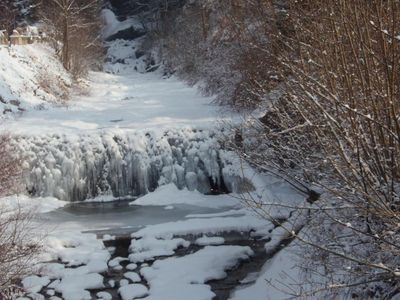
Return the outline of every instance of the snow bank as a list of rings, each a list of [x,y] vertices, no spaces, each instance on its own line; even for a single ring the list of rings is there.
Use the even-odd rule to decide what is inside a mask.
[[[134,283],[141,282],[141,278],[140,277],[137,273],[133,272],[126,272],[125,274],[124,272],[124,277],[130,280],[130,281]]]
[[[264,265],[255,283],[242,289],[237,289],[230,298],[232,300],[246,300],[250,299],[255,300],[284,300],[292,297],[293,294],[297,293],[301,293],[301,289],[305,287],[304,275],[298,265],[301,253],[299,246],[294,243],[287,247],[286,247]],[[316,298],[310,297],[309,299],[318,299]]]
[[[120,263],[124,261],[126,261],[129,259],[120,257],[116,257],[114,258],[108,262],[108,266],[112,268],[120,267]]]
[[[25,195],[14,195],[11,196],[0,198],[0,209],[4,211],[14,211],[21,208],[27,211],[31,211],[37,213],[46,213],[57,209],[66,206],[67,202],[59,200],[55,198],[51,197],[44,197],[32,198]]]
[[[46,239],[46,253],[49,255],[48,260],[60,260],[68,266],[73,267],[84,265],[84,266],[72,269],[72,272],[82,274],[86,274],[92,272],[98,272],[107,269],[107,262],[110,256],[109,252],[105,248],[101,240],[98,240],[95,234],[83,234],[78,231],[63,231],[59,233],[61,234],[53,233]]]
[[[231,195],[223,195],[209,196],[202,194],[197,191],[190,191],[186,188],[179,190],[175,184],[167,184],[169,185],[162,186],[158,188],[152,193],[146,195],[130,203],[131,205],[150,206],[167,206],[173,204],[184,204],[197,206],[202,207],[214,208],[231,207],[239,204],[240,200],[239,200]],[[197,174],[194,178],[197,182]],[[191,185],[186,182],[186,186]]]
[[[12,118],[17,114],[21,114],[25,111],[46,109],[49,103],[63,103],[67,97],[69,88],[71,84],[71,80],[59,61],[55,56],[54,52],[47,44],[33,44],[31,45],[17,46],[9,47],[0,45],[0,119],[8,118]]]
[[[189,219],[188,220],[152,225],[150,225],[132,234],[133,238],[154,237],[160,239],[165,239],[170,238],[173,236],[180,236],[188,234],[215,234],[234,231],[239,232],[249,232],[252,228],[254,230],[263,228],[271,224],[265,220],[256,217],[249,214],[245,216],[237,217]]]
[[[127,271],[128,270],[133,270],[137,269],[138,265],[133,263],[129,264],[126,266]]]
[[[219,217],[238,216],[242,216],[247,214],[248,212],[248,210],[244,208],[240,208],[242,209],[236,209],[222,212],[218,213],[200,214],[190,214],[185,217],[187,218],[208,218]]]
[[[96,295],[96,297],[100,300],[112,300],[112,295],[110,293],[106,292],[98,292]]]
[[[163,300],[168,299],[181,300],[185,300],[189,299],[194,300],[211,300],[215,296],[208,285],[204,284],[208,281],[213,280],[222,279],[226,277],[226,270],[233,268],[241,260],[247,259],[254,253],[249,247],[233,246],[209,246],[193,254],[178,258],[174,257],[156,261],[151,267],[146,267],[141,269],[141,273],[150,285],[150,296],[145,300]]]
[[[64,277],[61,281],[56,287],[56,291],[62,294],[65,300],[82,300],[91,299],[90,293],[87,290],[99,289],[104,287],[103,280],[103,276],[93,273],[91,274],[78,275],[72,276]]]
[[[24,287],[29,291],[33,291],[40,290],[43,285],[47,285],[46,289],[52,293],[55,291],[62,294],[64,300],[81,300],[92,299],[89,290],[104,289],[103,276],[99,274],[108,270],[107,262],[110,258],[110,254],[105,248],[101,240],[98,240],[95,234],[84,234],[77,230],[73,230],[69,229],[64,225],[59,232],[53,232],[45,239],[44,253],[40,259],[43,263],[38,264],[38,273],[43,277],[28,277],[23,280]],[[56,263],[51,261],[59,261],[63,263]]]
[[[22,284],[25,290],[30,293],[36,293],[40,292],[42,288],[50,283],[50,281],[48,277],[41,277],[34,275],[26,277],[22,280]]]

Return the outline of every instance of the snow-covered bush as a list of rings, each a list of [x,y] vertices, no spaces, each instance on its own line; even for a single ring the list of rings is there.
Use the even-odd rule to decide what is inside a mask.
[[[246,157],[255,164],[279,170],[297,179],[319,186],[324,192],[321,199],[315,202],[310,212],[310,232],[298,238],[311,248],[307,269],[325,280],[313,283],[316,290],[332,293],[341,288],[349,289],[354,298],[390,298],[399,292],[399,236],[398,231],[400,194],[400,139],[399,117],[400,113],[400,79],[398,69],[400,58],[399,20],[400,14],[400,5],[398,1],[370,1],[362,0],[340,1],[314,1],[304,0],[290,3],[290,27],[295,31],[286,33],[280,30],[270,36],[278,52],[273,53],[280,68],[279,76],[287,79],[275,92],[275,98],[268,103],[267,111],[262,118],[252,120],[243,131],[244,140],[242,144]],[[270,91],[267,85],[263,92]]]

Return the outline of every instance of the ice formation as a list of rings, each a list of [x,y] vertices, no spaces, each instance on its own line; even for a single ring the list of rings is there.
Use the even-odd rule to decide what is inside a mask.
[[[63,135],[23,136],[17,137],[15,141],[25,162],[26,174],[24,182],[26,190],[30,195],[45,197],[54,197],[67,201],[80,201],[106,195],[117,198],[126,197],[135,197],[154,191],[158,186],[173,183],[180,189],[197,190],[203,194],[207,194],[232,188],[232,170],[226,157],[220,147],[214,132],[185,128],[181,128],[160,133],[141,131],[111,131],[72,137]]]

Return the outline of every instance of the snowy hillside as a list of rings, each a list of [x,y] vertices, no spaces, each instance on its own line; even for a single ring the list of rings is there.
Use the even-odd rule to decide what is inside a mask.
[[[35,111],[44,109],[54,105],[63,105],[68,98],[69,90],[71,83],[71,79],[55,56],[54,52],[47,44],[31,44],[33,45],[15,46],[9,47],[0,45],[0,119],[7,118],[12,118],[27,111]]]

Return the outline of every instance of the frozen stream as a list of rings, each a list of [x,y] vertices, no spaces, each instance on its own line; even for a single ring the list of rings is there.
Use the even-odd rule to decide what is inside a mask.
[[[83,229],[87,232],[93,232],[101,234],[122,235],[129,234],[145,226],[181,220],[191,214],[200,214],[217,213],[225,210],[228,208],[211,208],[180,204],[166,207],[158,206],[145,206],[129,205],[129,201],[118,201],[120,202],[100,203],[75,203],[41,215],[41,220],[45,222],[48,227],[57,229],[60,223],[64,227],[70,228]]]
[[[287,243],[287,232],[266,218],[261,218],[238,200],[240,192],[247,186],[250,196],[261,204],[273,201],[281,203],[300,203],[305,199],[281,180],[257,173],[225,149],[220,137],[226,134],[217,106],[211,104],[213,99],[199,94],[196,88],[189,87],[175,77],[165,78],[161,72],[143,74],[139,72],[146,61],[136,57],[137,41],[116,40],[110,43],[104,72],[91,72],[87,93],[73,96],[68,105],[26,111],[21,118],[8,123],[6,130],[15,134],[15,142],[26,171],[22,185],[24,196],[12,196],[9,201],[28,208],[33,201],[48,207],[38,215],[39,229],[47,234],[44,244],[44,251],[36,275],[24,279],[23,284],[29,299],[70,300],[111,299],[194,300],[226,299],[250,272],[259,272],[269,253],[274,253]],[[234,299],[265,299],[264,275],[260,279],[260,285],[252,286]],[[116,247],[105,245],[103,239],[106,234],[112,242],[116,236],[124,238],[124,254],[119,254]],[[267,212],[284,221],[292,217],[287,208],[274,208]],[[233,114],[225,117],[225,122],[236,122],[239,118]],[[134,204],[127,200],[106,202],[121,198],[137,199]],[[233,281],[227,286],[218,284],[229,279]],[[255,283],[256,276],[246,283]],[[276,271],[271,276],[280,277]],[[121,25],[114,19],[115,26]]]

